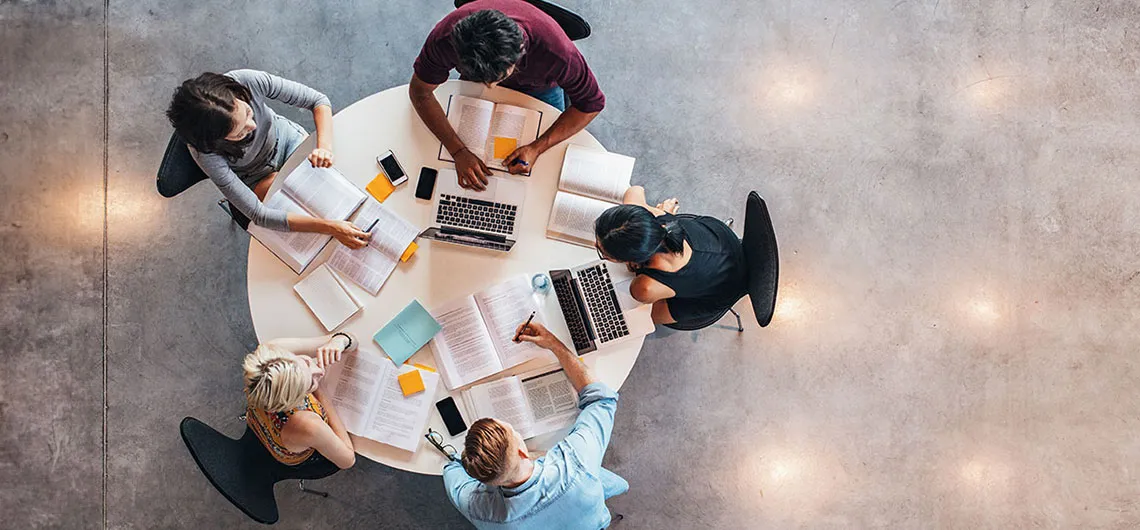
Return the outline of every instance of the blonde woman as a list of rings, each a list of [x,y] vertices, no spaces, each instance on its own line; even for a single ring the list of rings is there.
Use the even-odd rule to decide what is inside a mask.
[[[343,470],[354,465],[355,455],[352,440],[330,401],[323,398],[319,385],[327,367],[339,361],[344,351],[354,351],[358,343],[354,336],[339,331],[331,335],[311,338],[277,339],[258,346],[256,350],[245,357],[243,365],[247,402],[247,423],[277,461],[292,466],[314,463],[325,458]]]

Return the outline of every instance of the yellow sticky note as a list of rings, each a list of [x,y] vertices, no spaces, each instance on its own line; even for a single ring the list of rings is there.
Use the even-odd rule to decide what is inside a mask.
[[[418,244],[413,241],[409,245],[401,256],[400,261],[405,262],[415,253],[418,248]]]
[[[494,158],[499,159],[503,159],[512,153],[517,148],[517,140],[514,138],[495,137],[493,144]]]
[[[366,187],[366,189],[378,202],[382,202],[396,189],[394,187],[383,173],[379,173]]]
[[[398,375],[398,381],[404,396],[409,396],[425,390],[425,388],[423,380],[418,369]]]

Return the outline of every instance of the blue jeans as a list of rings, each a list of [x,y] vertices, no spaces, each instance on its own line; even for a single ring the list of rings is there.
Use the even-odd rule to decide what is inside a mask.
[[[566,110],[564,90],[558,86],[546,90],[533,92],[528,92],[527,94],[548,104],[563,112]]]
[[[625,479],[603,467],[600,471],[599,479],[603,486],[604,495],[605,499],[609,499],[613,497],[627,492],[629,488],[629,484]]]

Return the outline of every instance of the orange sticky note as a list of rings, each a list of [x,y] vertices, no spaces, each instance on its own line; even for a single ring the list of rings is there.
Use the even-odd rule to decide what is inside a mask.
[[[413,241],[409,245],[401,256],[400,261],[405,262],[415,253],[418,248],[418,244]]]
[[[366,187],[366,189],[378,202],[382,202],[396,189],[394,187],[383,173],[379,173]]]
[[[517,140],[513,138],[494,137],[493,148],[494,158],[499,159],[503,159],[512,153],[517,148]]]
[[[409,396],[425,390],[425,385],[418,369],[398,375],[398,381],[404,396]]]

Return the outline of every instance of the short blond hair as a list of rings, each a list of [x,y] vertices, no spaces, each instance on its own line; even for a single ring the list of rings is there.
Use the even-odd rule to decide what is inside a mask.
[[[486,484],[492,484],[508,472],[510,467],[509,453],[513,436],[510,430],[496,420],[489,418],[482,418],[472,424],[465,439],[465,446],[461,462],[466,472],[472,477]]]
[[[311,377],[300,368],[294,354],[277,346],[267,344],[260,346],[244,358],[243,367],[247,401],[250,406],[270,412],[283,412],[302,406],[311,386]]]

